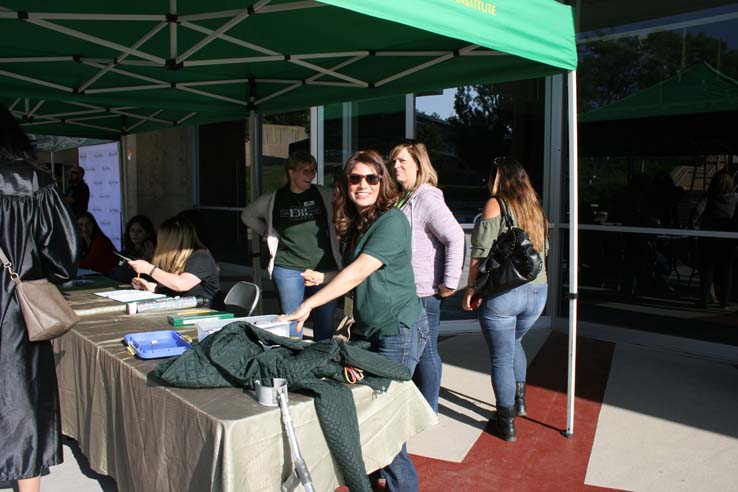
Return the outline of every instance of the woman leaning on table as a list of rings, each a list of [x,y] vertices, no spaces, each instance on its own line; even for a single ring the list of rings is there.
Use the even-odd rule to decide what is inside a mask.
[[[442,365],[437,345],[440,323],[441,305],[443,298],[453,295],[458,285],[462,272],[464,252],[464,232],[445,203],[442,191],[437,188],[438,178],[424,144],[415,142],[406,142],[395,147],[390,154],[390,162],[394,170],[395,179],[401,190],[401,198],[397,205],[410,222],[412,238],[412,264],[415,280],[416,292],[423,304],[428,317],[429,333],[429,342],[418,363],[415,376],[419,389],[433,409],[438,413],[438,401],[442,372]]]
[[[302,274],[306,269],[335,273],[341,261],[338,243],[332,226],[333,212],[331,205],[332,194],[329,189],[313,184],[317,168],[317,164],[313,156],[306,152],[295,152],[290,157],[285,167],[287,183],[276,191],[263,195],[249,205],[242,213],[242,220],[247,226],[266,238],[270,257],[268,271],[275,285],[283,312],[293,312],[306,297],[318,291],[320,287],[305,285]],[[329,339],[334,332],[334,315],[336,303],[330,302],[312,312],[314,340]],[[297,330],[297,323],[290,323],[290,335],[302,337],[302,330]]]
[[[41,473],[62,462],[61,428],[59,402],[54,356],[50,341],[29,342],[26,325],[16,298],[14,283],[8,271],[0,266],[0,482],[16,481],[20,492],[39,492]],[[74,216],[57,189],[51,175],[32,166],[33,150],[29,140],[8,110],[0,104],[0,245],[16,273],[25,281],[44,278],[55,283],[61,283],[75,277],[77,269],[78,239]]]
[[[521,340],[543,311],[547,296],[547,280],[545,266],[545,234],[547,223],[538,195],[532,187],[526,171],[518,161],[508,158],[498,158],[493,161],[489,176],[488,186],[492,197],[486,203],[481,217],[475,224],[471,241],[471,256],[467,289],[462,300],[463,309],[472,310],[473,285],[478,273],[478,263],[488,255],[502,228],[506,228],[501,214],[499,202],[494,196],[498,196],[505,201],[516,225],[527,232],[534,246],[544,259],[544,265],[538,276],[531,282],[497,295],[484,298],[480,307],[479,320],[491,357],[491,376],[497,411],[492,428],[497,435],[507,441],[515,441],[517,437],[514,422],[515,415],[526,415],[525,397],[527,361]]]
[[[428,323],[422,304],[416,294],[411,262],[410,229],[408,221],[396,207],[397,193],[381,157],[374,151],[358,151],[350,157],[335,186],[334,210],[337,235],[345,246],[343,260],[345,267],[317,293],[307,299],[292,313],[282,319],[298,321],[301,326],[313,309],[353,291],[353,315],[356,323],[352,326],[352,334],[371,342],[373,349],[408,368],[412,374],[425,347],[428,337]],[[414,491],[418,489],[418,476],[404,446],[390,465],[380,471],[387,482],[387,491]],[[318,272],[305,271],[305,282],[310,285],[322,284],[332,276]]]
[[[127,262],[136,273],[147,275],[152,281],[141,278],[133,278],[131,284],[136,289],[165,294],[171,296],[200,296],[211,302],[220,289],[217,265],[211,254],[201,242],[191,221],[183,216],[176,216],[163,222],[158,231],[156,248],[151,262],[144,260],[135,260]]]

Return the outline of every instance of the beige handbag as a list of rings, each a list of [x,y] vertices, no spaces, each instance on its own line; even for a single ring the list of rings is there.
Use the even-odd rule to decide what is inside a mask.
[[[0,247],[0,259],[16,285],[16,297],[26,324],[29,340],[34,342],[48,340],[61,336],[69,330],[78,322],[79,318],[61,294],[58,288],[45,279],[34,280],[22,282],[18,274],[13,271],[11,263]]]

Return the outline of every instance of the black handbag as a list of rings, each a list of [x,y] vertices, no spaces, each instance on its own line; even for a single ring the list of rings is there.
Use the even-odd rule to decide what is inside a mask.
[[[481,259],[478,265],[478,275],[474,284],[474,292],[481,296],[488,297],[500,294],[525,284],[535,279],[542,269],[543,263],[541,256],[535,248],[528,235],[524,230],[516,226],[508,211],[506,203],[500,197],[493,197],[498,200],[502,216],[507,227],[502,229],[489,254],[486,258]]]

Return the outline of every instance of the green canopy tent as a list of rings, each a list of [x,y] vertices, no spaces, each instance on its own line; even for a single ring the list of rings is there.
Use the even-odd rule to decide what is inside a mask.
[[[661,155],[715,153],[738,153],[738,145],[732,135],[735,120],[738,116],[738,82],[706,62],[701,62],[686,68],[679,73],[631,95],[594,109],[579,116],[582,134],[586,137],[580,152],[584,156],[613,155]]]
[[[568,72],[570,175],[570,346],[567,436],[573,432],[573,399],[576,326],[577,252],[575,67],[577,58],[572,8],[551,0],[293,0],[128,0],[124,2],[88,0],[6,0],[0,9],[0,101],[12,110],[28,132],[105,138],[162,128],[238,119],[250,114],[282,111],[339,102],[472,84],[515,80]]]

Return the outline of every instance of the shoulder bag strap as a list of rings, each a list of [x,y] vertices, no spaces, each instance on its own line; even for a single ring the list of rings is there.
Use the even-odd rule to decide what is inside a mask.
[[[2,262],[3,267],[9,272],[10,276],[14,279],[18,276],[16,272],[12,269],[12,264],[5,254],[4,250],[0,247],[0,259]]]
[[[501,210],[501,214],[508,228],[512,228],[515,224],[513,219],[508,210],[508,207],[505,201],[500,197],[495,195],[494,198],[498,201]]]

